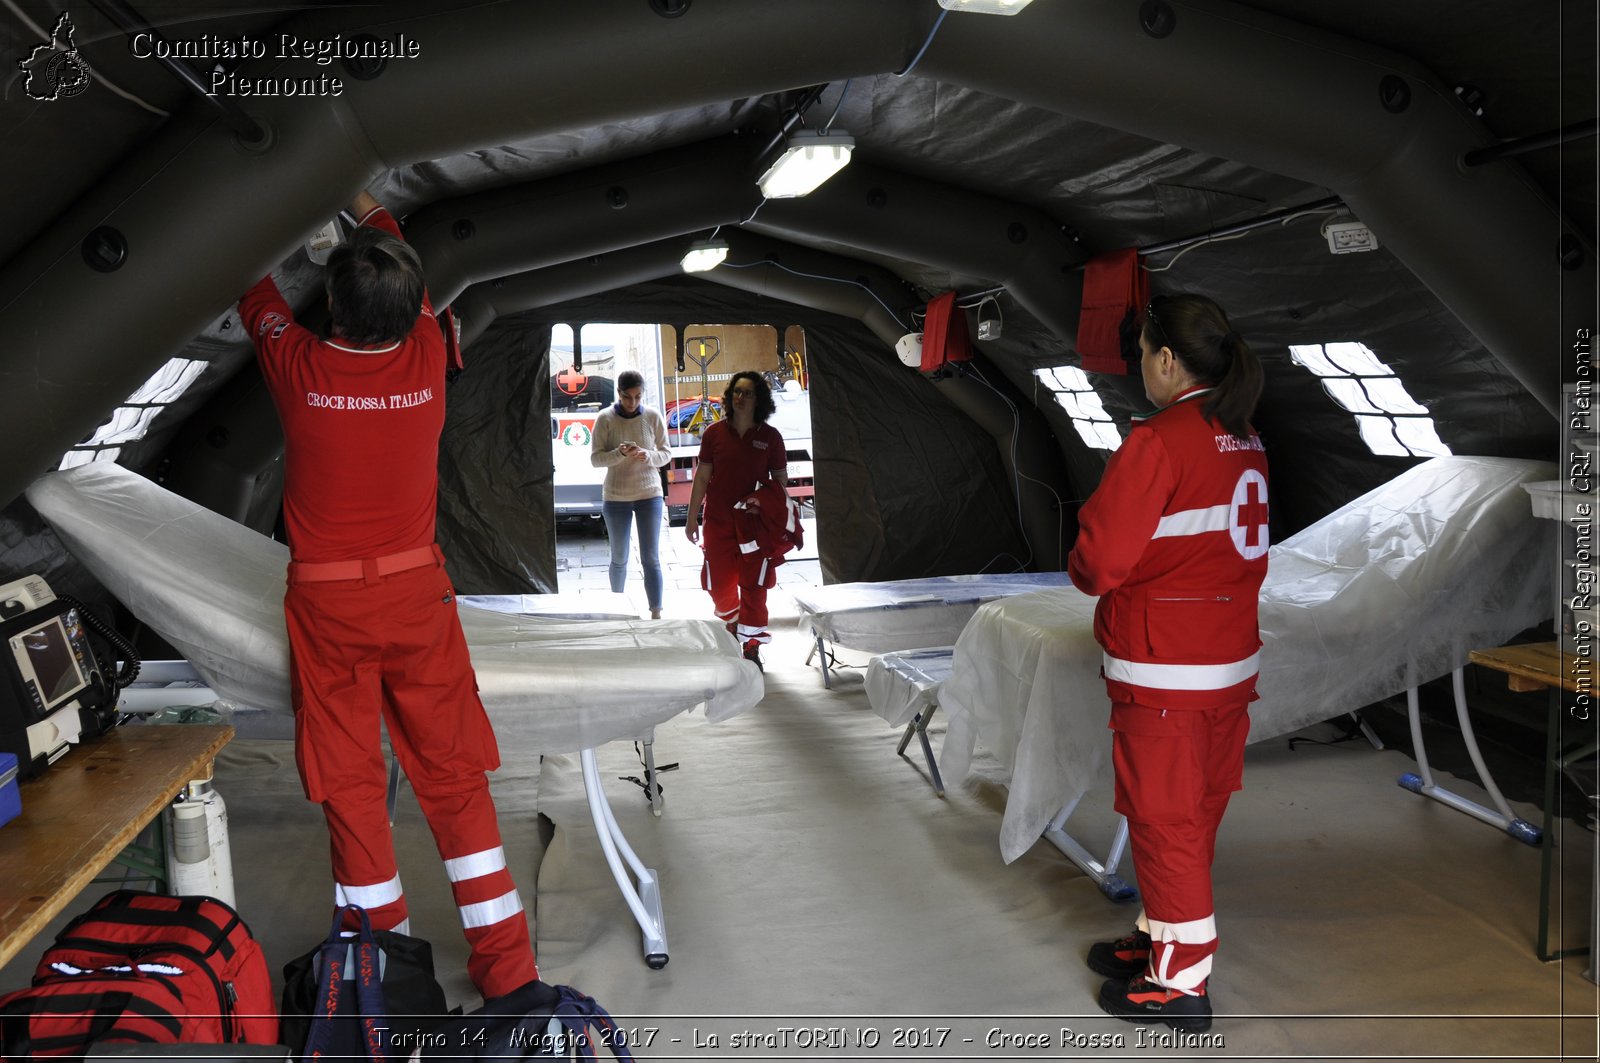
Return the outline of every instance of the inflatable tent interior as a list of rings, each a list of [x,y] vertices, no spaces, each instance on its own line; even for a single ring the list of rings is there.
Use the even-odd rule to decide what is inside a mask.
[[[1037,0],[1006,18],[928,0],[559,0],[242,6],[193,0],[0,0],[0,141],[6,148],[0,242],[0,580],[33,573],[90,602],[107,598],[22,495],[41,474],[85,461],[114,460],[202,507],[268,535],[279,525],[283,438],[235,301],[270,272],[298,312],[314,319],[323,291],[306,242],[364,187],[393,210],[424,262],[434,303],[453,310],[465,367],[450,381],[440,459],[439,537],[461,594],[553,593],[558,587],[549,419],[552,329],[600,322],[741,323],[804,328],[813,415],[819,559],[827,583],[1060,569],[1109,453],[1082,424],[1097,415],[1118,435],[1146,405],[1136,368],[1080,351],[1087,278],[1106,257],[1133,250],[1151,293],[1197,292],[1215,298],[1263,361],[1267,383],[1255,422],[1270,458],[1272,540],[1282,541],[1437,454],[1554,461],[1561,444],[1562,388],[1580,373],[1596,321],[1596,9],[1591,2],[1466,0]],[[854,141],[849,164],[807,196],[765,199],[756,182],[785,138],[839,134]],[[894,349],[947,291],[973,332],[970,361],[929,372],[903,364]],[[1369,406],[1341,404],[1366,375],[1397,379],[1406,397]],[[722,267],[687,275],[683,252],[712,236],[729,245]],[[1353,351],[1355,385],[1318,373]],[[377,60],[340,52],[376,40]]]

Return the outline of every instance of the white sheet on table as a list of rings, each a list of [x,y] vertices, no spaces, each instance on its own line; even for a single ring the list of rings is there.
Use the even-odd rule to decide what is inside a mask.
[[[874,657],[868,664],[864,685],[870,705],[891,726],[898,727],[907,724],[916,716],[937,705],[938,690],[951,673],[953,662],[953,646],[943,646],[883,654]]]
[[[288,644],[282,609],[288,549],[114,464],[93,463],[43,477],[28,488],[27,497],[75,556],[133,613],[180,651],[221,698],[240,708],[289,713]],[[638,735],[682,712],[704,705],[709,720],[726,720],[758,703],[764,692],[762,677],[720,625],[709,621],[572,621],[539,619],[463,607],[459,608],[482,698],[502,746],[541,752],[568,752]]]
[[[1510,459],[1452,457],[1432,459],[1403,473],[1272,548],[1259,611],[1264,648],[1249,740],[1261,741],[1359,708],[1465,665],[1470,649],[1497,645],[1550,616],[1553,525],[1534,519],[1522,483],[1550,478],[1549,463]],[[1110,784],[1108,704],[1092,629],[1094,599],[1070,588],[1005,599],[981,607],[956,645],[954,671],[939,693],[948,720],[940,767],[948,780],[966,776],[975,742],[982,744],[1012,773],[1001,834],[1001,851],[1008,863],[1028,850],[1066,801]]]
[[[800,628],[845,647],[875,654],[953,644],[981,603],[1006,597],[1069,584],[1064,572],[960,575],[877,582],[862,582],[793,589],[792,595],[801,613]]]

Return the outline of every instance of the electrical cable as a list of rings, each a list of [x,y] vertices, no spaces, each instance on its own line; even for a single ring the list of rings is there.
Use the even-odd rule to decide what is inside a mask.
[[[939,16],[922,45],[916,54],[905,68],[894,73],[896,77],[903,77],[908,75],[916,66],[929,46],[945,18],[949,13],[947,9],[941,9]]]
[[[980,370],[973,366],[972,373],[983,383],[993,391],[1012,410],[1014,421],[1012,444],[1012,459],[1016,485],[1019,526],[1022,525],[1020,481],[1025,480],[1038,485],[1050,493],[1056,502],[1058,514],[1058,556],[1065,553],[1064,517],[1066,504],[1050,484],[1024,473],[1017,461],[1017,448],[1020,435],[1020,414],[1015,404],[986,379]],[[1033,549],[1024,526],[1023,535],[1029,546],[1029,562],[1032,563]]]
[[[832,113],[822,130],[823,135],[827,134],[838,115],[843,102],[849,90],[851,79],[847,79],[844,84],[839,98]]]
[[[1024,572],[1027,566],[1009,552],[1003,552],[994,556],[985,566],[979,570],[979,574],[988,574],[990,566],[1002,558],[1008,558],[1017,565],[1016,567],[1008,571],[1017,573]]]
[[[138,676],[142,663],[136,650],[132,643],[89,609],[82,601],[69,595],[58,595],[59,600],[77,610],[80,618],[85,625],[122,654],[124,659],[113,679],[116,689],[120,690],[131,684]]]
[[[1021,484],[1022,475],[1018,462],[1018,445],[1020,433],[1020,413],[1015,404],[989,382],[977,366],[969,365],[971,374],[997,395],[1012,413],[1013,421],[1013,430],[1011,436],[1011,463],[1014,479],[1013,487],[1016,504],[1016,515],[1019,531],[1028,547],[1028,557],[1023,563],[1023,568],[1032,563],[1035,551],[1023,519]]]
[[[990,289],[970,294],[962,299],[957,300],[956,305],[963,308],[970,308],[980,304],[984,300],[1008,291],[1007,286],[1001,285]]]
[[[739,223],[741,226],[749,223],[756,215],[768,200],[764,196],[750,214]]]
[[[1237,239],[1250,235],[1249,231],[1218,237],[1209,237],[1191,244],[1179,250],[1165,266],[1159,267],[1142,266],[1148,273],[1160,273],[1171,269],[1177,262],[1182,257],[1190,251],[1209,244]]]
[[[1181,248],[1165,266],[1156,267],[1140,266],[1147,272],[1156,273],[1168,271],[1184,254],[1193,249],[1207,244],[1236,239],[1256,232],[1255,227],[1237,232],[1202,238]],[[1280,227],[1300,218],[1311,215],[1328,213],[1335,214],[1349,212],[1349,208],[1343,203],[1325,207],[1309,207],[1278,219]],[[1326,236],[1326,224],[1323,228],[1323,235]],[[1161,251],[1149,252],[1154,254],[1165,253]]]
[[[905,324],[898,314],[893,310],[868,286],[857,281],[822,275],[808,273],[793,269],[775,261],[765,260],[751,263],[737,263],[723,262],[720,268],[730,268],[737,269],[773,266],[796,276],[850,285],[862,288],[883,308],[900,327],[905,328]]]
[[[1003,318],[1003,311],[997,298],[991,295],[986,295],[977,305],[980,328],[984,320],[982,313],[982,308],[985,303],[992,303],[995,307],[996,320],[999,322],[1001,334],[1003,334],[1004,321]]]

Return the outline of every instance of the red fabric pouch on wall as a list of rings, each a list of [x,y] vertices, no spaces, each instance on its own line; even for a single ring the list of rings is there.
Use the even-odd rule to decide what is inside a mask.
[[[969,362],[972,356],[965,312],[955,305],[956,294],[952,291],[939,295],[928,303],[924,322],[921,372],[931,372],[939,369],[949,362]]]
[[[1139,265],[1137,249],[1128,248],[1097,256],[1085,267],[1082,306],[1078,327],[1077,344],[1084,371],[1128,375],[1129,365],[1123,355],[1120,338],[1121,327],[1130,312],[1138,314],[1149,301],[1149,287],[1146,273]]]

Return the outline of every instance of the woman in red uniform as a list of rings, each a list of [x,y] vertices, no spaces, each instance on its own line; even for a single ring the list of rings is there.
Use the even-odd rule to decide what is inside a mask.
[[[1261,441],[1248,422],[1262,390],[1261,365],[1214,302],[1198,295],[1173,295],[1153,298],[1140,321],[1141,368],[1146,395],[1158,410],[1136,421],[1080,514],[1080,533],[1067,562],[1076,587],[1100,598],[1094,620],[1111,707],[1116,810],[1127,817],[1134,865],[1145,906],[1133,934],[1091,947],[1087,965],[1108,977],[1098,1001],[1106,1012],[1135,1022],[1164,1022],[1175,1030],[1204,1031],[1213,1019],[1207,985],[1217,941],[1210,875],[1217,829],[1232,792],[1241,787],[1243,756],[1258,665],[1257,597],[1267,569],[1267,464]]]
[[[776,409],[767,381],[758,372],[736,372],[722,398],[726,418],[706,428],[701,440],[685,531],[691,542],[701,542],[701,504],[704,500],[704,586],[711,593],[716,614],[743,645],[744,657],[760,665],[759,647],[770,641],[765,587],[758,581],[741,581],[742,551],[734,520],[734,507],[766,479],[783,491],[786,486],[786,448],[780,433],[766,422]]]

